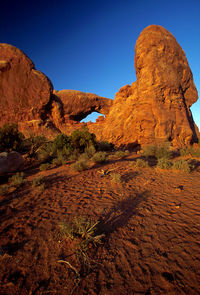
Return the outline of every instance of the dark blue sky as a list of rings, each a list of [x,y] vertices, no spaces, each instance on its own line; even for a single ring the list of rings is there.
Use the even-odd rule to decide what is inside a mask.
[[[33,61],[37,69],[45,73],[51,80],[56,90],[67,89],[74,89],[98,94],[112,99],[119,88],[136,80],[134,65],[134,49],[135,43],[141,31],[147,26],[153,24],[161,25],[171,32],[175,37],[185,52],[192,71],[198,92],[200,92],[200,57],[200,0],[185,1],[173,0],[164,1],[130,0],[119,0],[45,1],[41,0],[29,1],[16,1],[2,0],[0,5],[1,9],[0,28],[0,42],[14,45],[26,53]],[[192,108],[195,121],[200,128],[200,102],[197,102]]]

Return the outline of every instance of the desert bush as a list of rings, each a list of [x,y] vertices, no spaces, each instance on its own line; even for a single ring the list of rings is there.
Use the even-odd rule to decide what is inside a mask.
[[[80,156],[80,153],[76,150],[74,150],[69,156],[69,160],[74,161],[78,160]]]
[[[169,150],[170,144],[167,142],[162,145],[149,145],[145,147],[143,151],[143,155],[147,157],[157,157],[155,158],[159,159],[163,158],[170,159],[171,155],[171,153],[170,148]]]
[[[193,157],[200,157],[200,148],[198,147],[188,147],[180,149],[180,156],[185,157],[185,156],[189,156],[189,155]]]
[[[80,130],[76,130],[71,133],[70,138],[70,142],[73,148],[77,150],[81,153],[84,152],[85,149],[91,146],[96,146],[96,138],[95,134],[91,133],[85,128],[84,128]]]
[[[173,164],[172,168],[176,170],[180,170],[188,173],[191,172],[192,167],[188,162],[188,161],[180,159],[181,160],[177,160],[173,162]]]
[[[23,140],[22,147],[24,151],[28,151],[29,152],[29,156],[35,156],[36,151],[40,148],[38,147],[40,147],[47,142],[47,140],[44,136],[40,135],[36,136],[32,135],[30,137]]]
[[[51,164],[49,163],[44,163],[40,165],[39,169],[42,171],[43,171],[47,170],[51,168]]]
[[[96,152],[96,150],[94,146],[92,145],[90,146],[85,148],[85,154],[87,154],[88,158],[91,158]]]
[[[90,161],[86,160],[82,159],[84,160],[79,160],[77,161],[73,164],[71,166],[74,171],[80,172],[88,169],[89,167],[89,162]]]
[[[71,222],[67,221],[60,223],[60,230],[62,235],[67,239],[74,240],[75,242],[75,249],[74,253],[78,263],[80,264],[80,272],[67,261],[61,260],[57,262],[63,262],[67,264],[76,274],[79,282],[80,277],[80,273],[84,274],[91,270],[94,266],[95,261],[91,257],[91,247],[96,247],[100,244],[102,244],[102,241],[105,235],[99,233],[98,225],[100,221],[93,222],[90,218],[86,218],[82,216],[73,218],[75,219]]]
[[[60,135],[57,135],[55,139],[53,141],[53,146],[54,150],[63,150],[65,148],[66,152],[68,150],[69,152],[73,150],[73,148],[71,144],[70,139],[67,135],[63,134],[58,134]]]
[[[22,172],[17,172],[17,173],[8,179],[8,180],[11,185],[11,186],[18,187],[24,183],[24,173]]]
[[[46,162],[50,161],[55,157],[57,152],[54,147],[52,142],[47,142],[49,143],[44,144],[37,152],[36,154],[37,158],[40,162]]]
[[[148,167],[148,164],[145,160],[141,159],[137,159],[136,161],[132,162],[131,161],[131,166],[133,166],[139,168],[143,168]]]
[[[81,245],[83,242],[88,245],[89,243],[93,243],[94,245],[99,244],[102,242],[103,234],[99,235],[97,225],[99,224],[98,220],[97,222],[93,222],[90,218],[87,218],[82,216],[78,216],[77,218],[76,216],[72,222],[64,222],[60,223],[60,226],[61,232],[66,238],[75,239],[77,238],[82,240]]]
[[[161,168],[162,169],[168,169],[172,167],[172,163],[167,159],[165,158],[162,158],[158,159],[157,167]]]
[[[121,158],[124,158],[129,155],[129,151],[127,150],[125,151],[116,151],[114,155],[115,157],[123,159]]]
[[[92,156],[92,161],[96,163],[105,163],[107,160],[107,153],[102,151],[95,153],[93,157]]]
[[[19,133],[17,124],[6,124],[8,123],[4,124],[2,128],[0,128],[0,152],[7,151],[5,152],[9,152],[13,150],[16,151],[21,151],[22,147],[22,143],[24,139],[24,135],[20,132]]]
[[[112,182],[118,183],[122,183],[122,179],[120,174],[118,173],[110,173],[110,175]]]
[[[7,184],[3,184],[5,185],[1,185],[0,188],[0,195],[2,195],[2,196],[7,194],[9,190],[10,186]]]
[[[39,176],[39,177],[33,179],[32,181],[32,185],[35,187],[41,185],[44,181],[44,177],[43,176]]]

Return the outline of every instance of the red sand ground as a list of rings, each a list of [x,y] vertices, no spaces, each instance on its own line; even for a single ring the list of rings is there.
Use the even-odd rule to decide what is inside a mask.
[[[80,173],[73,172],[69,165],[43,172],[36,169],[26,173],[28,182],[22,187],[4,197],[0,196],[0,231],[1,237],[0,244],[1,248],[0,265],[0,294],[8,295],[17,294],[23,295],[64,294],[116,295],[135,294],[180,294],[195,295],[200,294],[200,193],[200,170],[188,174],[181,172],[158,170],[154,168],[142,168],[138,169],[130,167],[131,157],[127,159],[116,161]],[[102,229],[106,235],[102,245],[95,249],[91,249],[89,255],[93,259],[92,266],[89,272],[83,272],[72,254],[74,245],[60,235],[60,222],[79,215],[89,216],[93,219],[102,221]],[[123,184],[113,184],[109,175],[103,177],[97,172],[103,169],[113,169],[122,176]],[[31,186],[31,180],[43,174],[47,188],[42,192]],[[64,263],[58,263],[60,259],[68,261],[82,274],[79,283],[74,270]]]

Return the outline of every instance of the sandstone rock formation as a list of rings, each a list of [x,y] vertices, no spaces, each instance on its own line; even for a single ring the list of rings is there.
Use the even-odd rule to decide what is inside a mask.
[[[53,91],[53,86],[45,75],[34,69],[34,64],[22,51],[10,45],[0,43],[0,126],[6,122],[17,122],[22,132],[27,136],[31,133],[36,134],[43,134],[49,138],[55,137],[57,133],[62,132],[69,134],[74,130],[87,125],[89,131],[95,133],[98,140],[107,140],[119,146],[121,145],[159,143],[170,141],[175,146],[182,146],[197,142],[199,134],[198,128],[195,126],[190,109],[191,105],[199,98],[193,81],[193,77],[184,52],[172,34],[160,26],[152,25],[143,30],[136,43],[135,50],[135,65],[137,81],[130,85],[123,86],[116,95],[114,101],[94,94],[71,90]],[[81,119],[95,111],[107,116],[101,118],[94,123],[80,123]]]
[[[137,81],[130,86],[127,85],[121,88],[115,97],[114,103],[105,122],[105,125],[102,131],[102,137],[118,145],[134,143],[145,144],[155,142],[171,141],[173,145],[180,146],[189,144],[193,142],[197,141],[197,137],[194,123],[190,109],[191,105],[198,99],[197,91],[193,81],[193,77],[184,52],[172,34],[162,27],[155,25],[151,25],[143,30],[136,43],[135,50],[135,65]]]
[[[62,131],[69,133],[78,128],[77,123],[88,115],[94,111],[107,115],[113,102],[111,99],[104,98],[94,94],[71,90],[55,91],[53,95],[53,87],[50,81],[44,74],[39,71],[35,70],[33,62],[20,50],[13,46],[6,44],[0,44],[0,126],[7,122],[14,122],[18,123],[19,128],[27,137],[30,133],[35,134],[41,133],[50,138]],[[80,123],[79,129],[82,125]]]
[[[111,105],[113,104],[113,100],[107,98],[101,97],[95,94],[89,93],[85,93],[80,91],[72,90],[63,90],[59,91],[54,91],[54,94],[62,100],[64,116],[69,116],[70,120],[80,121],[86,117],[91,113],[94,112],[98,112],[104,115],[108,115]]]
[[[6,44],[0,44],[0,115],[0,125],[6,122],[15,122],[26,121],[36,119],[40,119],[42,115],[45,106],[48,102],[53,91],[53,87],[49,79],[39,71],[35,70],[33,62],[20,50],[13,46]]]

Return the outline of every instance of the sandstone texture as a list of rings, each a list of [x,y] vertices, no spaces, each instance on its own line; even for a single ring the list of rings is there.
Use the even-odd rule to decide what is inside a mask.
[[[162,27],[157,25],[151,25],[143,30],[138,39],[135,48],[135,66],[137,81],[129,85],[123,86],[116,95],[114,101],[94,94],[73,90],[53,91],[53,87],[49,79],[43,74],[35,69],[32,61],[21,51],[13,46],[5,44],[0,44],[0,127],[6,122],[18,122],[19,130],[27,136],[31,134],[42,134],[49,138],[53,138],[60,132],[68,134],[77,129],[87,126],[90,132],[95,133],[98,140],[106,140],[118,146],[126,146],[143,145],[153,143],[162,143],[169,140],[173,146],[183,146],[198,142],[199,131],[193,120],[190,109],[191,105],[197,101],[198,97],[197,91],[193,81],[193,77],[184,52],[172,34]],[[79,122],[92,112],[103,114],[95,123],[81,123]]]
[[[197,101],[198,97],[197,91],[193,81],[193,77],[184,52],[172,34],[162,27],[157,25],[151,25],[143,30],[136,43],[135,50],[135,67],[137,79],[131,86],[127,85],[121,88],[115,97],[113,105],[105,122],[105,125],[102,131],[102,137],[118,145],[134,143],[138,144],[159,143],[165,141],[171,141],[173,145],[178,146],[187,145],[193,142],[197,141],[197,130],[193,120],[190,108],[193,103]]]
[[[7,173],[15,172],[16,171],[23,166],[24,162],[24,161],[23,157],[17,152],[13,151],[9,153],[6,152],[0,153],[0,175],[3,175]]]
[[[85,93],[80,91],[74,90],[63,90],[59,91],[54,91],[54,94],[59,98],[63,105],[63,115],[69,117],[69,119],[76,121],[80,121],[86,117],[91,113],[93,112],[97,112],[101,114],[106,115],[109,113],[110,108],[113,104],[113,100],[90,93]]]
[[[54,137],[60,132],[71,133],[74,129],[81,128],[84,124],[78,123],[89,114],[95,111],[105,115],[108,114],[110,108],[114,100],[101,97],[97,95],[89,93],[84,93],[80,91],[71,90],[53,91],[53,87],[51,81],[42,73],[36,70],[32,61],[20,50],[13,46],[6,44],[0,44],[0,126],[7,122],[18,122],[19,130],[27,136],[30,134],[42,134],[50,138]]]
[[[33,62],[20,50],[13,46],[6,44],[0,44],[0,125],[6,122],[16,122],[32,120],[41,118],[45,106],[48,102],[53,91],[53,87],[49,79],[44,74],[39,71],[35,70]]]

